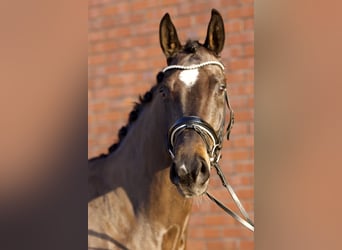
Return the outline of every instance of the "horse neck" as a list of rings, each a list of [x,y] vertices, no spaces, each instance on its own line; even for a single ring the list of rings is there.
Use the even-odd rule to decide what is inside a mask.
[[[131,200],[136,211],[144,214],[148,220],[158,220],[159,223],[170,226],[171,223],[182,224],[180,228],[184,228],[184,224],[187,224],[187,218],[191,209],[192,199],[187,199],[180,195],[175,186],[171,182],[169,176],[170,166],[172,162],[168,154],[167,147],[167,134],[170,123],[164,108],[163,101],[155,97],[153,101],[145,106],[136,122],[132,124],[131,128],[118,149],[112,156],[107,159],[111,162],[107,166],[119,166],[124,173],[125,178],[121,185],[125,187],[127,193]],[[114,179],[117,175],[117,168],[110,167],[105,176]]]
[[[150,173],[154,175],[155,172],[165,168],[171,164],[171,160],[169,156],[168,157],[166,136],[168,131],[168,126],[167,115],[163,109],[163,106],[158,99],[146,104],[141,112],[137,121],[132,124],[127,135],[123,140],[115,156],[118,160],[122,160],[131,163],[126,167],[140,174]]]

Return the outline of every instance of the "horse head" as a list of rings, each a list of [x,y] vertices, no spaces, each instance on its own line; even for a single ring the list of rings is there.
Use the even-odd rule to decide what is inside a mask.
[[[220,62],[219,55],[223,48],[225,39],[224,22],[218,11],[212,10],[211,18],[207,30],[206,38],[204,44],[190,40],[182,46],[178,38],[176,29],[171,20],[169,14],[165,14],[160,23],[159,35],[161,48],[166,57],[168,66],[157,76],[159,91],[162,95],[166,113],[169,118],[169,151],[173,162],[170,171],[171,181],[186,198],[203,194],[207,189],[209,181],[211,165],[219,160],[219,153],[224,133],[227,95],[226,90],[226,81],[223,64]]]

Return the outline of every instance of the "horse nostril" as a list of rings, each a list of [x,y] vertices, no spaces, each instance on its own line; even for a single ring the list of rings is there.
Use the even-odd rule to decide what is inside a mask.
[[[205,174],[207,171],[207,167],[205,163],[203,161],[202,163],[201,170],[200,170],[202,174]]]
[[[210,174],[209,173],[209,168],[207,164],[204,160],[201,160],[201,167],[200,171],[202,180],[204,180],[204,182],[208,179]]]
[[[186,161],[183,160],[181,164],[173,163],[170,170],[170,178],[172,183],[176,185],[182,184],[183,185],[189,185],[192,183],[197,183],[202,184],[206,182],[210,176],[209,169],[208,165],[206,161],[200,157],[193,157]]]

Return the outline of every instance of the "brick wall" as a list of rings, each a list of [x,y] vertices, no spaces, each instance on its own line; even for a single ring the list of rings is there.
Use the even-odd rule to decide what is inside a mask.
[[[224,172],[248,211],[253,216],[254,204],[253,200],[254,194],[254,149],[254,72],[254,11],[253,0],[190,1],[174,0],[157,1],[125,0],[89,0],[89,9],[88,106],[88,156],[92,157],[107,151],[108,146],[117,140],[117,130],[126,123],[128,114],[139,94],[145,93],[155,82],[155,74],[165,66],[165,58],[159,46],[158,33],[160,19],[168,11],[178,31],[179,38],[183,42],[188,38],[196,38],[203,42],[210,17],[211,8],[216,8],[222,15],[225,23],[226,35],[226,41],[224,50],[221,56],[225,65],[232,106],[235,112],[236,122],[229,142],[225,142],[221,164]],[[205,197],[194,203],[189,229],[188,249],[206,250],[211,249],[235,249],[248,250],[254,248],[253,234],[241,226],[212,203]],[[214,195],[226,201],[225,204],[237,211],[231,200],[216,175],[212,175],[210,190]]]

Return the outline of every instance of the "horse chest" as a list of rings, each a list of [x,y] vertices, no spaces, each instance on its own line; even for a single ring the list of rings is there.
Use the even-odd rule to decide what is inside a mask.
[[[185,236],[183,228],[176,224],[166,228],[162,225],[156,225],[152,227],[147,223],[141,223],[140,229],[135,232],[131,246],[132,249],[144,249],[167,250],[181,250],[185,249]]]

